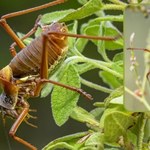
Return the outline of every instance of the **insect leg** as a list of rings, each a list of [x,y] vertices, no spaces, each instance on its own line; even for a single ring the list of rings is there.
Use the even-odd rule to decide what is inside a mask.
[[[0,19],[0,24],[6,31],[13,39],[22,50],[25,46],[23,42],[22,42],[20,38],[19,40],[19,38],[11,28],[7,23],[5,19]]]
[[[29,104],[25,103],[24,102],[25,105],[21,113],[18,117],[17,119],[12,126],[9,132],[9,135],[15,140],[19,142],[24,145],[33,150],[37,150],[37,148],[26,141],[15,135],[17,131],[18,128],[23,121],[27,115],[29,110]]]
[[[48,40],[49,40],[47,35],[43,34],[43,48],[41,62],[40,77],[41,78],[37,80],[37,84],[36,88],[34,92],[34,96],[38,96],[41,91],[41,88],[42,90],[44,84],[47,83],[51,83],[65,88],[79,93],[86,97],[86,98],[91,99],[92,99],[92,96],[81,89],[74,87],[70,86],[54,81],[48,79],[48,54],[47,47],[48,43],[47,45]]]
[[[65,2],[65,0],[56,0],[52,2],[49,2],[49,3],[39,6],[35,7],[20,11],[11,13],[5,15],[0,18],[0,24],[13,39],[16,42],[20,49],[23,49],[25,46],[21,39],[19,39],[19,38],[7,23],[6,20],[6,19],[18,16],[32,12],[37,11],[42,9],[47,8],[51,6],[59,4]],[[12,53],[11,51],[12,56],[15,56],[16,54],[15,49],[12,49]]]
[[[41,15],[39,15],[38,18],[37,18],[33,28],[26,34],[21,38],[21,42],[22,41],[27,38],[29,37],[36,32],[39,25],[39,22],[41,18]],[[14,57],[16,55],[16,51],[15,46],[18,44],[15,42],[11,44],[10,49],[9,49],[12,56]]]
[[[65,2],[67,0],[55,0],[53,1],[48,3],[35,7],[23,10],[11,13],[5,15],[0,18],[5,19],[6,19],[18,16],[26,14],[40,10],[50,7],[56,5],[60,4]]]

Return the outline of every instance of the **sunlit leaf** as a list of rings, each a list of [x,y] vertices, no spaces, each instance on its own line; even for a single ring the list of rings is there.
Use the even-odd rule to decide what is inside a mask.
[[[78,107],[74,108],[74,109],[71,115],[72,118],[81,122],[88,123],[94,126],[98,126],[100,124],[95,120],[94,116],[82,108],[81,107]]]
[[[122,85],[122,84],[115,76],[108,72],[104,71],[100,71],[100,73],[99,74],[103,81],[103,82],[107,84],[113,89],[117,88]]]
[[[79,133],[68,135],[54,140],[46,145],[42,150],[52,150],[56,149],[54,150],[59,149],[69,149],[67,150],[72,149],[70,150],[76,149],[80,149],[78,148],[82,147],[83,144],[78,142],[79,140],[85,136],[86,136],[90,133],[88,132],[79,132]]]
[[[54,119],[57,125],[61,126],[62,125],[67,121],[69,117],[76,105],[79,98],[79,94],[75,92],[65,88],[59,86],[55,86],[51,96],[52,100],[51,99],[52,106],[52,110]],[[80,80],[79,76],[77,72],[73,66],[74,65],[69,65],[68,69],[67,67],[65,71],[65,72],[60,81],[60,83],[61,83],[75,87],[80,88]]]
[[[56,22],[63,18],[72,12],[76,10],[70,9],[69,10],[57,11],[50,13],[44,14],[42,17],[41,22],[45,24],[49,24],[53,22]]]
[[[100,10],[101,10],[102,6],[102,4],[101,0],[91,0],[89,1],[83,6],[72,12],[66,16],[62,19],[59,21],[68,21],[77,19],[81,19],[91,15],[96,12]]]
[[[85,143],[85,147],[87,147],[91,150],[94,150],[95,147],[95,150],[97,149],[102,150],[100,149],[104,149],[104,135],[102,133],[98,132],[94,133],[87,139]]]

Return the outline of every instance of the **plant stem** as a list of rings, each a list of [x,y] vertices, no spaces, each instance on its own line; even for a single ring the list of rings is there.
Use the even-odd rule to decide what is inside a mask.
[[[118,72],[111,69],[107,66],[106,66],[102,64],[100,64],[100,61],[89,59],[87,61],[92,64],[98,68],[110,73],[115,76],[121,79],[122,81],[123,79],[123,75],[119,73]],[[110,64],[109,62],[110,67],[112,66],[111,62]]]
[[[139,133],[138,146],[138,150],[142,150],[143,143],[144,135],[144,131],[147,120],[146,116],[145,118],[145,113],[143,113],[142,116],[142,120],[141,127]]]
[[[100,23],[102,21],[110,21],[123,22],[123,15],[116,16],[110,15],[106,15],[108,16],[100,17],[99,17],[95,19],[90,21],[89,23],[90,25],[93,24]]]
[[[99,85],[86,80],[82,78],[79,79],[81,79],[81,83],[87,86],[100,91],[107,93],[111,93],[113,90],[110,89]]]
[[[121,5],[126,6],[127,4],[119,0],[108,0],[111,2],[115,4],[117,4]]]
[[[123,80],[123,75],[112,69],[111,70],[112,64],[113,63],[108,62],[100,61],[84,57],[85,56],[71,56],[73,57],[69,57],[68,60],[67,58],[61,67],[60,69],[63,71],[64,69],[65,71],[64,67],[66,67],[71,64],[76,64],[80,62],[87,62],[85,63],[93,65],[93,68],[98,68],[110,73],[116,77],[121,78],[119,79]]]
[[[119,10],[124,11],[126,6],[113,4],[104,4],[102,8],[104,10]]]

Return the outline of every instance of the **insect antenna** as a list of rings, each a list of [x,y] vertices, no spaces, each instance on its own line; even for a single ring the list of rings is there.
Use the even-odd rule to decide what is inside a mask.
[[[84,38],[94,40],[99,40],[110,41],[114,41],[122,37],[123,36],[119,34],[113,37],[109,36],[96,36],[84,35],[76,34],[68,33],[54,32],[50,32],[47,34],[55,34],[62,35],[70,37],[79,38]]]

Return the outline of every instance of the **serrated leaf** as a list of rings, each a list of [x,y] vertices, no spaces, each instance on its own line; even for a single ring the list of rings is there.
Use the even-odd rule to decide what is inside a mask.
[[[73,110],[76,106],[77,102],[79,98],[79,94],[75,92],[65,88],[59,86],[55,86],[51,96],[52,100],[51,99],[52,107],[52,111],[54,119],[57,125],[60,126],[64,124],[68,119]],[[61,83],[75,87],[80,88],[80,79],[78,73],[73,65],[69,65],[64,72],[65,72],[60,81],[60,83]]]
[[[103,82],[107,84],[113,89],[117,88],[122,85],[122,84],[115,76],[108,72],[104,71],[100,71],[100,73],[99,74],[103,81]]]
[[[72,12],[76,11],[73,9],[68,9],[70,10],[57,11],[50,13],[44,14],[41,19],[41,22],[45,24],[49,24],[53,22],[58,22],[58,21],[66,16]]]
[[[68,21],[72,20],[81,19],[91,15],[96,12],[100,10],[101,10],[102,6],[103,6],[101,0],[89,0],[86,4],[74,11],[69,14],[59,21]]]
[[[78,107],[74,108],[74,109],[72,113],[71,112],[71,117],[76,120],[81,122],[88,123],[91,125],[96,126],[100,125],[99,124],[94,118],[94,116],[82,108],[81,107]]]

